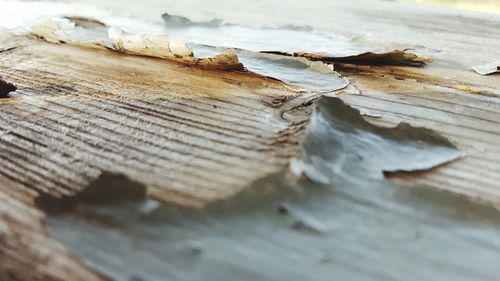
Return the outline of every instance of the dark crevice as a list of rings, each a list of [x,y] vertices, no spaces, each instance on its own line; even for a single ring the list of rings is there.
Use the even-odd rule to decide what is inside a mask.
[[[17,90],[17,87],[14,85],[3,80],[2,76],[0,76],[0,99],[7,98],[9,98],[9,93],[10,93]]]
[[[40,195],[36,200],[36,205],[47,212],[66,211],[70,210],[81,204],[90,205],[114,205],[129,202],[138,202],[146,199],[147,190],[145,185],[131,179],[125,175],[106,172],[103,172],[100,176],[90,183],[86,188],[72,196],[57,198],[47,195]]]

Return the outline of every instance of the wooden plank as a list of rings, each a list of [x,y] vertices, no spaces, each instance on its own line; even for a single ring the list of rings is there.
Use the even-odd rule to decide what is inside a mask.
[[[465,155],[465,157],[431,173],[394,176],[398,178],[466,195],[476,200],[500,207],[498,172],[500,169],[500,149],[498,142],[500,131],[498,120],[500,120],[500,106],[497,95],[498,79],[480,76],[470,71],[445,68],[441,63],[422,69],[406,69],[398,67],[369,67],[343,66],[342,73],[357,85],[362,94],[343,96],[344,101],[356,107],[361,108],[381,117],[370,119],[375,123],[387,126],[392,126],[401,122],[434,129],[451,139]]]
[[[24,46],[0,55],[0,64],[4,78],[18,86],[14,98],[0,100],[0,156],[2,163],[0,174],[0,255],[1,261],[0,276],[9,280],[66,280],[68,275],[74,280],[104,280],[100,276],[87,269],[69,255],[59,243],[48,237],[42,224],[45,215],[34,207],[33,200],[41,195],[68,196],[81,190],[104,170],[127,174],[147,184],[151,198],[178,204],[199,206],[214,199],[230,195],[259,177],[284,168],[288,163],[288,159],[299,155],[299,141],[311,110],[309,100],[315,96],[302,97],[285,89],[281,83],[256,76],[240,73],[209,71],[186,67],[161,60],[123,55],[107,51],[99,51],[27,40]]]
[[[53,280],[61,281],[67,279],[70,275],[72,280],[90,281],[107,280],[104,277],[92,272],[69,254],[65,247],[48,236],[42,223],[45,215],[30,204],[22,201],[24,200],[15,195],[11,195],[12,191],[7,188],[3,185],[0,185],[0,259],[2,262],[0,265],[0,274],[1,280],[11,281],[34,280],[38,281]]]
[[[153,196],[164,201],[180,200],[194,204],[231,194],[257,177],[283,168],[291,157],[298,155],[298,140],[308,120],[309,107],[291,114],[290,119],[281,118],[283,113],[306,102],[313,97],[298,97],[295,93],[285,90],[281,83],[246,74],[204,71],[153,59],[125,56],[107,51],[96,51],[34,42],[28,47],[17,49],[1,59],[3,73],[8,80],[19,86],[15,98],[3,101],[0,106],[3,117],[0,123],[3,132],[0,145],[3,149],[4,164],[3,177],[13,179],[25,170],[24,179],[13,180],[12,184],[21,188],[30,188],[46,194],[67,195],[81,189],[103,170],[128,174],[145,181],[150,187]],[[273,100],[279,101],[275,107],[269,106]],[[289,102],[280,104],[282,97]]]
[[[300,156],[299,142],[311,112],[314,95],[300,96],[275,81],[247,74],[203,70],[160,60],[124,55],[102,50],[92,50],[66,45],[53,45],[29,39],[10,39],[1,42],[0,67],[3,77],[19,88],[14,99],[0,99],[0,155],[2,162],[0,173],[0,260],[0,277],[9,280],[67,280],[105,280],[69,254],[62,245],[48,236],[42,224],[45,215],[35,207],[33,202],[39,195],[68,196],[80,191],[103,170],[124,173],[147,184],[150,196],[161,201],[184,205],[199,206],[218,198],[229,196],[260,177],[285,168],[291,158]],[[361,95],[341,95],[342,99],[351,105],[381,116],[369,121],[382,125],[393,125],[403,121],[437,130],[455,143],[467,157],[427,173],[392,175],[392,180],[424,184],[435,188],[448,190],[498,207],[500,203],[498,125],[500,80],[498,76],[481,77],[469,70],[471,64],[488,62],[498,56],[499,17],[426,8],[416,9],[408,4],[359,0],[352,2],[311,3],[305,11],[293,8],[298,4],[266,3],[267,10],[279,10],[299,24],[352,36],[373,33],[373,38],[361,38],[367,42],[382,41],[407,46],[426,45],[417,51],[435,57],[437,62],[423,69],[388,67],[337,66],[338,70],[359,88]],[[180,11],[190,6],[205,5],[206,11],[232,22],[251,24],[256,20],[265,25],[288,23],[279,18],[251,11],[262,9],[249,2],[247,8],[227,13],[227,0],[207,5],[198,1],[187,1],[174,7]],[[118,3],[123,6],[140,5],[132,3]],[[161,3],[161,7],[156,7],[155,14],[167,4]],[[135,7],[137,14],[146,10]]]

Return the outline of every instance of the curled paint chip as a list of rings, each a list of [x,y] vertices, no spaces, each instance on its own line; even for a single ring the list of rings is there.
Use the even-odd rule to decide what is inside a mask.
[[[316,91],[324,94],[334,92],[346,88],[350,83],[333,69],[333,65],[319,61],[311,61],[305,58],[299,57],[290,57],[271,54],[244,51],[240,51],[240,57],[244,64],[249,70],[265,76],[274,78],[290,85],[300,87],[299,91]]]
[[[220,19],[214,19],[207,21],[199,22],[195,22],[186,17],[177,15],[173,15],[168,13],[163,13],[162,18],[167,25],[172,26],[210,26],[215,27],[219,26],[223,24],[223,21]]]
[[[108,32],[110,41],[114,49],[118,51],[130,54],[169,59],[172,59],[188,65],[194,65],[206,68],[241,71],[245,70],[244,66],[240,63],[236,50],[230,49],[223,53],[209,58],[195,58],[191,49],[187,47],[185,43],[178,39],[172,36],[164,35],[149,36],[144,34],[124,35],[122,30],[117,27],[111,27]]]
[[[94,18],[79,16],[66,16],[64,18],[74,23],[76,27],[92,28],[107,27],[107,25],[103,22]]]
[[[48,18],[34,25],[30,28],[32,34],[50,43],[61,44],[68,44],[93,48],[106,48],[125,53],[135,55],[168,59],[189,65],[215,69],[244,71],[245,69],[234,49],[230,49],[221,54],[218,54],[208,58],[195,58],[191,49],[181,40],[176,37],[162,34],[158,35],[136,34],[126,34],[118,27],[113,27],[106,29],[107,25],[105,23],[92,19],[80,17],[67,17],[59,21]]]
[[[308,128],[305,140],[302,144],[305,156],[304,163],[297,163],[292,167],[295,174],[303,173],[313,180],[320,178],[319,182],[325,182],[325,178],[332,178],[339,175],[351,178],[382,178],[386,173],[401,172],[414,172],[425,171],[460,158],[464,155],[447,139],[436,132],[426,128],[414,127],[406,123],[400,123],[397,127],[389,128],[376,126],[364,120],[360,111],[353,108],[346,104],[340,98],[323,97],[317,102],[317,106]]]
[[[240,61],[237,53],[235,49],[230,49],[225,52],[219,55],[213,57],[207,58],[201,58],[197,60],[197,64],[203,67],[212,68],[214,67],[219,69],[230,70],[243,71],[246,69]]]
[[[125,35],[121,29],[117,27],[111,27],[108,32],[109,39],[115,49],[119,51],[127,53],[161,58],[184,57],[193,57],[193,51],[187,47],[184,42],[172,36],[162,35],[151,36],[144,34]]]
[[[500,73],[500,62],[494,62],[492,63],[485,64],[483,65],[479,65],[473,66],[473,70],[479,74],[482,75],[487,75]]]
[[[319,61],[327,63],[341,63],[367,65],[391,65],[412,66],[416,67],[423,66],[433,61],[431,57],[424,57],[408,52],[408,50],[392,50],[394,51],[380,52],[360,52],[362,53],[346,56],[332,56],[327,54],[305,53],[270,52],[265,53],[272,53],[287,56],[307,58],[312,61]]]
[[[286,56],[303,57],[310,59],[329,63],[340,62],[359,64],[400,65],[409,66],[423,66],[427,63],[433,60],[427,57],[422,57],[411,52],[402,46],[368,46],[350,38],[338,35],[326,34],[313,30],[309,27],[284,26],[278,27],[265,27],[245,26],[228,23],[223,23],[219,20],[196,22],[186,17],[164,14],[162,18],[169,33],[181,36],[189,43],[221,47],[230,47],[255,52],[260,52]]]
[[[313,61],[303,57],[294,57],[241,50],[237,51],[232,48],[219,48],[193,44],[189,45],[173,36],[166,35],[127,34],[120,28],[115,26],[107,29],[107,24],[92,18],[78,17],[73,16],[60,20],[46,19],[33,33],[51,43],[64,43],[93,48],[106,48],[133,55],[154,57],[172,60],[188,65],[206,68],[236,71],[244,71],[248,70],[261,75],[279,80],[292,86],[292,90],[303,91],[315,91],[325,94],[341,90],[349,86],[349,82],[333,70],[333,65],[320,61]],[[182,17],[169,16],[171,24],[175,26],[189,25],[193,26],[206,25],[206,23],[191,23]],[[199,56],[200,52],[206,55],[204,57],[194,57],[194,51]],[[221,24],[214,21],[210,22],[216,26]]]
[[[69,40],[68,35],[64,31],[59,25],[59,24],[50,18],[46,18],[35,24],[29,27],[32,34],[40,38],[41,38],[50,43],[63,43]]]
[[[104,48],[106,44],[104,41],[103,34],[97,31],[83,27],[71,18],[56,20],[49,18],[47,18],[29,27],[31,34],[50,43],[57,44],[69,44],[94,48]],[[85,18],[81,18],[80,21],[83,22]]]

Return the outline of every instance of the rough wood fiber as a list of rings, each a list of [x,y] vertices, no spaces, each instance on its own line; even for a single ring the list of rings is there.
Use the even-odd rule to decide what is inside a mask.
[[[88,281],[107,280],[89,271],[75,259],[71,258],[65,248],[60,244],[48,236],[41,222],[44,217],[43,213],[35,208],[30,204],[10,195],[11,190],[6,190],[0,187],[0,259],[2,262],[0,265],[0,280],[11,281],[22,281],[26,280],[43,281],[47,280],[62,281],[67,280],[68,276],[71,276],[71,280]]]
[[[164,201],[189,200],[194,204],[232,193],[256,177],[283,167],[289,159],[297,154],[298,137],[307,120],[307,114],[292,114],[293,120],[287,120],[280,116],[282,112],[304,103],[303,97],[294,97],[293,93],[279,89],[282,85],[255,76],[238,73],[219,73],[184,67],[159,60],[126,56],[106,51],[98,52],[73,47],[36,43],[29,47],[21,48],[1,58],[3,74],[19,88],[14,99],[5,101],[0,105],[2,134],[1,143],[4,166],[1,172],[3,177],[11,179],[12,185],[55,195],[67,195],[82,188],[102,170],[124,173],[147,183],[153,196]],[[282,106],[283,99],[293,99]],[[265,85],[272,88],[259,89]],[[20,177],[20,171],[24,171],[24,176]]]
[[[396,67],[366,67],[344,66],[341,72],[358,86],[362,90],[362,95],[351,95],[342,97],[345,101],[353,106],[367,110],[372,114],[381,116],[369,120],[380,125],[392,126],[402,121],[418,126],[432,128],[452,140],[464,154],[464,158],[449,164],[444,168],[436,169],[430,173],[406,174],[390,175],[399,180],[406,180],[466,195],[471,198],[500,207],[499,179],[500,163],[500,147],[498,142],[500,134],[500,106],[498,96],[499,78],[486,79],[472,72],[449,69],[436,65],[425,69],[407,69]]]
[[[6,80],[18,85],[17,98],[0,101],[0,153],[2,166],[0,170],[0,259],[10,261],[0,264],[0,280],[66,280],[68,275],[74,280],[104,280],[76,261],[56,242],[46,235],[41,222],[44,216],[31,202],[41,193],[57,196],[71,194],[82,188],[103,169],[126,173],[149,184],[151,195],[156,198],[181,204],[200,205],[215,198],[229,195],[257,177],[284,167],[290,158],[298,154],[297,142],[310,112],[310,107],[299,107],[304,101],[297,97],[285,102],[293,93],[284,90],[279,83],[237,73],[209,72],[161,61],[65,46],[29,41],[14,44],[10,41],[3,41],[0,50],[0,71]],[[416,175],[394,175],[395,179],[424,183],[433,187],[454,191],[499,206],[499,134],[500,106],[498,100],[499,76],[480,77],[464,69],[469,65],[495,57],[494,51],[498,49],[498,20],[493,17],[467,17],[442,11],[428,14],[428,10],[388,8],[389,2],[381,5],[366,4],[357,6],[341,1],[312,5],[306,10],[295,10],[294,5],[270,4],[278,5],[282,12],[296,19],[298,24],[311,24],[316,28],[344,32],[345,25],[353,27],[349,33],[353,35],[371,32],[379,39],[396,41],[405,33],[404,43],[424,45],[446,51],[436,54],[439,58],[456,60],[439,62],[421,70],[382,67],[362,68],[345,66],[342,72],[358,86],[363,95],[342,96],[347,103],[382,116],[369,120],[379,124],[393,125],[402,120],[437,130],[452,140],[467,156],[463,159],[428,173]],[[231,15],[230,22],[246,18],[247,23],[280,24],[276,20],[249,7]],[[210,4],[217,17],[220,7],[231,6]],[[335,24],[331,24],[332,11],[336,11]],[[292,114],[281,114],[289,109]],[[12,50],[16,45],[26,46]]]
[[[148,185],[150,196],[162,201],[198,206],[215,198],[228,196],[257,178],[285,167],[289,158],[297,156],[299,139],[310,113],[309,97],[299,96],[284,89],[281,83],[244,73],[216,72],[190,68],[160,60],[137,57],[27,40],[29,45],[5,52],[0,57],[0,64],[4,77],[19,87],[13,98],[0,101],[0,155],[2,166],[0,170],[0,228],[1,260],[10,262],[0,264],[0,275],[8,280],[66,280],[64,276],[74,276],[74,280],[100,280],[101,277],[88,272],[69,256],[59,244],[47,236],[41,224],[44,215],[34,207],[33,200],[42,194],[56,197],[73,194],[82,189],[102,171],[124,173]],[[41,268],[32,269],[40,263]]]

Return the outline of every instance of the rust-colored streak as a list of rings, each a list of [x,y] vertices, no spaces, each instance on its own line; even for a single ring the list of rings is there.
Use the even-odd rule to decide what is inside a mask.
[[[169,202],[171,192],[187,195],[185,202],[178,196],[173,200],[195,205],[232,194],[255,178],[286,166],[290,158],[299,155],[298,143],[308,118],[309,105],[294,93],[286,90],[281,83],[250,74],[202,70],[156,59],[126,56],[103,50],[94,50],[65,45],[51,45],[34,40],[30,47],[12,53],[0,61],[10,79],[20,86],[14,100],[0,105],[0,110],[5,118],[0,121],[5,162],[10,168],[2,171],[3,176],[19,187],[57,196],[65,196],[81,189],[102,170],[131,175],[145,183],[154,197]],[[275,107],[271,107],[260,101],[278,94],[288,101]],[[291,122],[283,119],[281,113],[296,107],[301,108]],[[22,59],[25,64],[15,64]],[[18,175],[24,170],[23,178]]]

